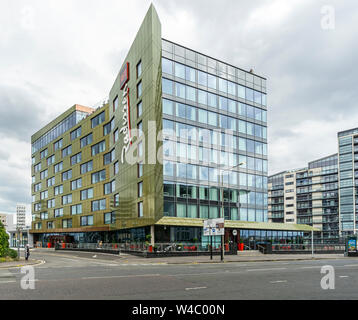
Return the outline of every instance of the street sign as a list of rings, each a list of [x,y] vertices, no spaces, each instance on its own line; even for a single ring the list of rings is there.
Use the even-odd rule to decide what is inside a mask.
[[[233,230],[233,232],[232,232],[234,236],[237,236],[237,230]]]
[[[216,219],[210,219],[204,220],[204,234],[205,236],[218,235],[224,235],[224,218],[220,218]]]

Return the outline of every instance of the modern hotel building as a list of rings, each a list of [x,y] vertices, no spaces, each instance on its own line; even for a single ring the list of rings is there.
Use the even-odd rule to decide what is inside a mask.
[[[267,124],[266,79],[251,71],[247,71],[161,38],[161,25],[155,9],[151,6],[124,61],[121,69],[109,93],[109,102],[97,110],[75,105],[32,136],[33,178],[33,231],[36,241],[45,242],[54,237],[68,236],[72,241],[95,242],[99,240],[112,242],[131,241],[144,241],[150,238],[152,242],[199,241],[204,244],[209,241],[202,233],[204,219],[225,217],[226,239],[232,239],[232,230],[237,229],[240,240],[263,239],[302,241],[303,232],[312,230],[307,225],[268,223],[267,172]]]

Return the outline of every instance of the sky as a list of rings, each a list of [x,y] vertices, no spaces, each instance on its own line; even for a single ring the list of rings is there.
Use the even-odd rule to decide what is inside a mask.
[[[357,89],[356,77],[358,73],[357,58],[358,2],[353,0],[274,0],[270,1],[212,0],[158,0],[153,2],[161,20],[163,37],[246,70],[251,70],[267,79],[269,174],[290,169],[305,167],[308,162],[337,152],[337,131],[358,127]],[[93,106],[107,96],[128,50],[152,1],[142,0],[108,0],[104,1],[82,0],[32,0],[1,0],[0,8],[0,213],[15,213],[16,203],[25,203],[30,214],[31,206],[31,135],[74,104]]]

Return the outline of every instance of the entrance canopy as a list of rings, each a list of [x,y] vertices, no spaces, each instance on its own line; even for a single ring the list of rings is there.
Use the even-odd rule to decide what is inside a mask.
[[[225,220],[225,228],[249,229],[260,230],[267,230],[290,231],[298,231],[302,232],[321,231],[319,229],[303,224],[274,223],[262,222],[236,221],[230,220]],[[165,217],[164,217],[163,217],[154,224],[156,225],[179,226],[196,227],[203,227],[204,219],[192,218]]]

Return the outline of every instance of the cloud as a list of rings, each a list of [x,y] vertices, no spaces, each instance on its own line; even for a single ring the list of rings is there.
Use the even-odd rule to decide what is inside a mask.
[[[358,27],[358,2],[330,0],[336,14],[334,31],[321,29],[322,9],[326,1],[291,0],[289,6],[285,0],[240,1],[186,0],[178,1],[154,0],[162,25],[163,37],[247,70],[253,68],[256,73],[267,78],[268,108],[269,172],[273,173],[287,169],[306,166],[309,161],[337,152],[337,131],[358,126],[358,118],[356,81],[357,67],[356,60],[358,45],[355,40]],[[101,2],[92,0],[62,1],[17,1],[3,0],[0,5],[0,71],[0,139],[0,211],[14,212],[16,201],[29,202],[30,184],[30,138],[33,133],[74,104],[92,105],[107,95],[151,1],[111,1]]]

